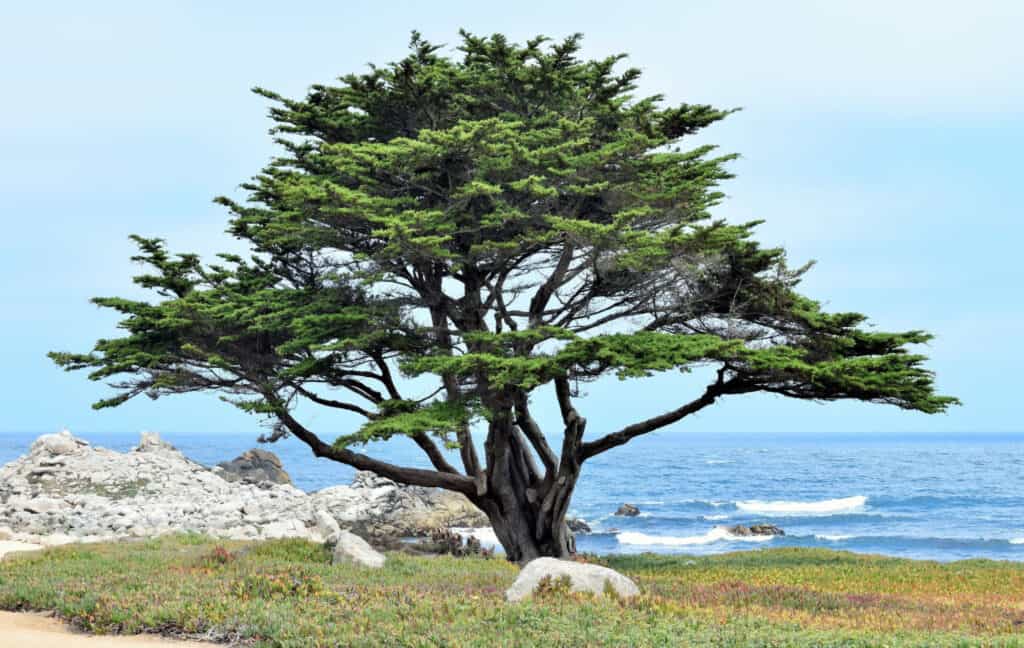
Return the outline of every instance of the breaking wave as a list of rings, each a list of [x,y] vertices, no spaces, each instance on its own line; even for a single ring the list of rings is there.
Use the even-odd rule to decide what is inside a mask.
[[[620,544],[652,546],[682,546],[710,544],[715,542],[726,541],[762,542],[771,540],[774,536],[739,536],[731,534],[726,527],[716,527],[707,533],[699,536],[658,536],[635,532],[622,532],[615,536]]]
[[[1024,537],[1020,537],[1022,538],[1017,538],[1009,540],[1010,545],[1011,544],[1018,545],[1024,545]]]
[[[768,515],[832,515],[860,511],[866,503],[868,498],[860,495],[844,498],[809,502],[789,501],[769,501],[753,500],[739,501],[735,503],[737,509],[749,513]]]

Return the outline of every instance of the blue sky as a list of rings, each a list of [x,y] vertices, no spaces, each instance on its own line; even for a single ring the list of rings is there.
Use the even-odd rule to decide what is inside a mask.
[[[256,431],[257,421],[208,396],[136,401],[116,410],[93,412],[88,405],[106,391],[80,374],[63,374],[45,359],[46,350],[86,350],[97,337],[116,335],[115,317],[88,304],[89,296],[131,294],[128,233],[167,237],[173,249],[213,253],[238,247],[223,231],[227,214],[209,201],[217,194],[231,194],[272,155],[265,101],[247,92],[254,84],[297,96],[311,84],[403,56],[412,28],[436,42],[456,43],[459,26],[478,33],[504,32],[518,41],[541,32],[557,38],[581,30],[591,57],[627,51],[630,64],[645,70],[640,89],[679,101],[745,108],[696,139],[742,154],[718,214],[733,220],[765,219],[760,239],[788,247],[793,263],[817,259],[804,291],[835,309],[865,311],[881,329],[922,328],[937,334],[929,352],[941,391],[961,397],[965,406],[934,417],[857,403],[815,404],[764,396],[738,397],[683,422],[674,432],[1021,431],[1016,373],[1024,357],[1017,334],[1024,329],[1019,216],[1024,197],[1020,152],[1024,149],[1024,47],[1017,31],[1024,22],[1024,4],[1017,2],[633,2],[407,3],[403,2],[36,3],[0,10],[0,223],[0,335],[4,341],[0,431],[49,431],[65,425],[80,431]],[[595,434],[678,405],[700,389],[699,378],[672,375],[631,384],[612,381],[592,385],[582,407]],[[357,422],[310,412],[308,421],[329,436]]]

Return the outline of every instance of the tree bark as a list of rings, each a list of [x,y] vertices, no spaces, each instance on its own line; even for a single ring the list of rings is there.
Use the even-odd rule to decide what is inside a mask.
[[[541,474],[536,466],[525,436],[513,421],[509,410],[505,410],[491,420],[487,441],[485,445],[488,463],[488,481],[487,496],[480,498],[471,498],[487,515],[498,539],[504,548],[508,560],[522,564],[539,557],[567,558],[575,553],[574,537],[564,520],[579,471],[579,462],[562,460],[557,474]]]
[[[523,499],[515,509],[510,511],[496,506],[494,500],[489,500],[483,507],[488,516],[493,529],[506,554],[507,560],[524,565],[537,557],[551,557],[567,559],[575,554],[575,540],[563,517],[554,524],[546,524],[541,527],[542,534],[537,538],[534,513],[530,504]]]

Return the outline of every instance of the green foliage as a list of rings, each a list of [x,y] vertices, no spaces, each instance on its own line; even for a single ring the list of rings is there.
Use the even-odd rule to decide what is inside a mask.
[[[411,436],[415,434],[428,432],[439,436],[452,447],[458,446],[453,438],[456,433],[468,425],[473,415],[473,408],[465,403],[449,401],[438,401],[422,406],[406,401],[389,401],[381,404],[381,413],[362,426],[356,433],[339,437],[335,442],[336,446],[345,447],[354,443],[366,443],[373,440],[386,440],[396,435]],[[398,407],[395,403],[399,403],[405,407]]]
[[[236,641],[255,646],[662,646],[925,646],[1023,646],[1019,593],[1024,587],[1024,568],[1019,563],[980,561],[945,563],[865,556],[827,550],[787,548],[704,557],[651,555],[607,556],[600,561],[636,580],[643,594],[633,599],[570,593],[567,582],[550,581],[534,599],[510,604],[502,600],[518,569],[503,561],[441,556],[426,558],[391,553],[383,570],[369,570],[346,564],[332,565],[321,546],[297,539],[255,543],[227,542],[195,536],[167,536],[143,542],[62,546],[39,553],[13,554],[0,563],[0,609],[52,611],[78,629],[102,634],[150,632]],[[225,551],[234,559],[205,561]]]
[[[405,434],[429,451],[435,440],[452,447],[467,443],[467,427],[479,417],[508,422],[539,387],[563,378],[578,383],[614,374],[623,379],[710,365],[719,370],[713,396],[765,391],[802,399],[856,399],[930,413],[940,412],[958,401],[934,393],[934,377],[912,348],[931,339],[921,331],[872,331],[858,313],[828,313],[796,290],[808,266],[791,270],[781,249],[760,247],[753,237],[758,222],[735,224],[712,216],[733,156],[706,145],[690,147],[688,137],[733,112],[696,104],[666,105],[661,96],[636,96],[638,69],[620,69],[623,55],[584,61],[578,34],[558,42],[539,37],[522,44],[464,33],[458,54],[450,57],[415,33],[407,57],[291,99],[258,87],[254,92],[269,100],[280,154],[246,185],[247,201],[216,199],[231,213],[229,232],[251,245],[250,259],[228,254],[208,266],[192,254],[172,255],[160,240],[134,237],[147,270],[134,281],[158,295],[154,302],[99,297],[94,303],[121,313],[123,337],[99,340],[91,353],[51,353],[56,364],[111,383],[116,392],[95,407],[114,407],[134,397],[212,390],[247,412],[263,415],[327,453],[291,415],[300,400],[359,414],[367,423],[336,441],[334,449]],[[399,388],[402,376],[434,377],[438,390],[408,395]],[[353,454],[331,455],[351,463]]]

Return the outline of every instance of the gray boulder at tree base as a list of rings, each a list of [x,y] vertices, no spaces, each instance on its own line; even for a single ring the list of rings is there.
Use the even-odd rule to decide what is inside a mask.
[[[600,595],[605,593],[606,584],[611,586],[620,597],[627,598],[638,595],[640,591],[634,582],[627,577],[609,568],[597,565],[546,557],[532,560],[523,568],[513,584],[506,592],[506,600],[517,601],[532,596],[540,583],[546,576],[555,581],[564,576],[569,576],[571,592],[588,592]]]

